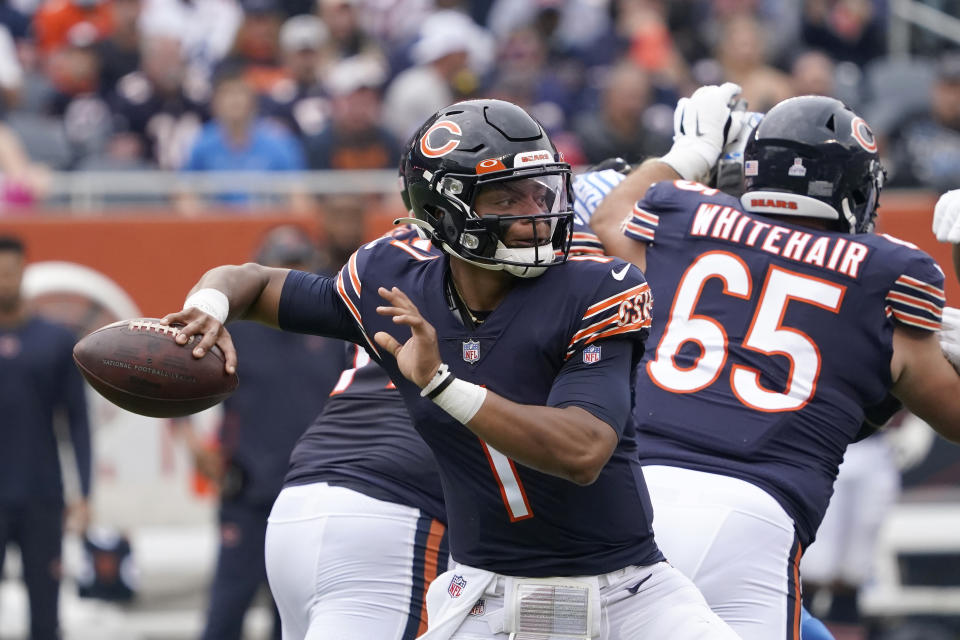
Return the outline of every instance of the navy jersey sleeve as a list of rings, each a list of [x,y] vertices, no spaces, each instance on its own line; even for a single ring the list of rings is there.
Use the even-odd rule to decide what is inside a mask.
[[[928,255],[914,246],[887,235],[883,236],[892,242],[905,246],[909,251],[907,261],[900,274],[890,288],[886,296],[886,313],[896,324],[927,331],[936,331],[940,329],[943,309],[945,304],[944,283],[944,274],[935,261]]]
[[[595,345],[586,347],[566,361],[553,383],[547,402],[548,406],[557,407],[578,406],[611,426],[621,437],[631,411],[631,374],[634,362],[635,345],[631,340],[607,340]]]
[[[642,344],[648,335],[651,324],[653,297],[641,271],[633,265],[622,260],[604,257],[583,256],[571,257],[570,261],[595,261],[604,263],[606,267],[598,279],[595,289],[571,338],[565,355],[568,360],[576,353],[596,342],[616,336],[631,339]]]
[[[357,342],[363,342],[363,334],[359,322],[359,316],[351,313],[343,299],[338,293],[338,278],[332,278],[299,271],[290,271],[284,283],[278,308],[278,325],[284,330],[317,335]]]
[[[622,222],[621,229],[625,236],[634,240],[648,244],[654,242],[659,221],[659,216],[651,211],[661,210],[663,198],[668,197],[672,190],[669,183],[660,182],[650,187],[643,198],[635,204],[631,214]]]

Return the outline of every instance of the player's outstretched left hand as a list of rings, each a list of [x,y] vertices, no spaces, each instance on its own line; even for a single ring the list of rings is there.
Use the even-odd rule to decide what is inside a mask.
[[[391,353],[396,358],[401,374],[422,388],[428,384],[442,363],[439,352],[436,332],[432,325],[425,320],[411,300],[398,287],[393,287],[389,290],[381,286],[377,291],[390,305],[377,307],[377,312],[382,315],[393,317],[394,323],[409,326],[413,336],[402,344],[386,332],[375,333],[374,339],[380,347]]]
[[[193,348],[192,355],[196,358],[201,358],[215,344],[220,348],[224,355],[225,369],[228,374],[232,374],[236,371],[237,361],[237,354],[230,335],[225,326],[216,318],[194,307],[190,307],[179,312],[168,314],[159,321],[163,324],[180,324],[184,325],[175,339],[178,344],[185,345],[190,337],[194,335],[200,335],[202,340]]]
[[[939,241],[953,243],[960,243],[960,189],[954,189],[941,195],[935,207],[933,219],[933,231]]]

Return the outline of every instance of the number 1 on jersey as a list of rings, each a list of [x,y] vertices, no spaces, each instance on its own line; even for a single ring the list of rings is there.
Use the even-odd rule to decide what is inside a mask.
[[[511,521],[514,522],[532,517],[533,515],[522,484],[512,460],[497,450],[480,440],[481,445],[486,455],[491,468],[499,485],[501,495]]]

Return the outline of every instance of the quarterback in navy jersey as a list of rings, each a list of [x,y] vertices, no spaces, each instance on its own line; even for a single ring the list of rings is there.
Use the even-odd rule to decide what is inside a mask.
[[[662,560],[650,530],[651,514],[630,423],[631,371],[643,351],[652,301],[641,273],[628,263],[599,255],[567,259],[572,232],[568,170],[539,124],[518,107],[500,100],[460,102],[435,114],[414,137],[407,152],[405,179],[414,219],[443,255],[384,237],[357,250],[336,279],[251,265],[213,268],[195,286],[182,312],[167,315],[166,322],[184,322],[183,335],[204,334],[193,353],[199,357],[215,342],[225,351],[228,371],[234,368],[237,356],[222,322],[238,317],[254,318],[286,329],[348,339],[364,346],[389,374],[404,399],[416,428],[435,454],[443,487],[455,568],[435,580],[427,596],[430,626],[423,638],[500,637],[531,631],[528,593],[568,593],[582,610],[570,623],[582,637],[633,638],[643,634],[681,638],[732,638],[732,631],[712,613],[690,582]],[[540,632],[555,633],[569,622],[549,616]]]
[[[837,100],[810,96],[788,100],[774,107],[750,133],[744,153],[744,194],[738,199],[695,181],[706,179],[730,130],[729,104],[739,87],[704,87],[677,105],[675,146],[665,158],[646,161],[603,200],[590,222],[607,249],[643,267],[654,292],[667,292],[656,308],[650,348],[637,378],[638,443],[657,518],[656,531],[669,560],[694,578],[713,608],[745,639],[799,638],[800,609],[798,563],[822,518],[845,447],[858,435],[867,407],[881,403],[889,391],[949,439],[960,439],[960,377],[941,353],[937,338],[943,304],[943,273],[930,257],[910,244],[871,233],[883,176],[872,132],[864,121]]]

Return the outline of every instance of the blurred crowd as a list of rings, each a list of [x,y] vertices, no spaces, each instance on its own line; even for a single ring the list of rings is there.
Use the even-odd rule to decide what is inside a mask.
[[[500,97],[524,106],[545,125],[571,165],[586,165],[617,155],[632,161],[668,150],[671,141],[673,104],[701,83],[739,82],[752,110],[762,111],[785,97],[814,93],[836,96],[865,114],[880,136],[892,184],[945,189],[960,183],[960,62],[937,38],[917,32],[910,59],[887,56],[888,0],[331,0],[0,0],[0,169],[5,203],[28,202],[43,194],[52,170],[159,169],[193,171],[238,170],[263,171],[394,168],[405,139],[436,109],[462,97]],[[958,0],[936,0],[937,8],[956,15]],[[223,202],[243,202],[244,194],[223,194]]]

